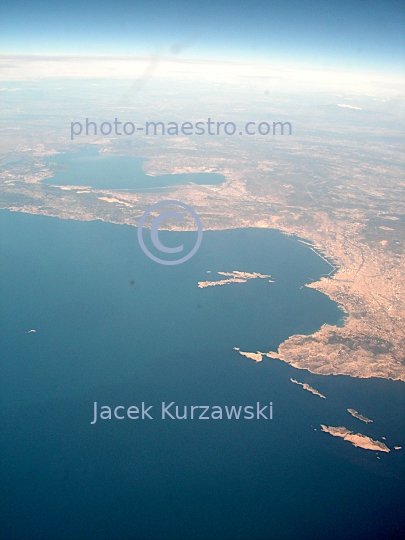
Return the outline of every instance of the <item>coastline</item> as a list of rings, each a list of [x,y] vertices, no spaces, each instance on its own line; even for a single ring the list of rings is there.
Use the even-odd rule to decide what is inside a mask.
[[[401,270],[405,265],[405,254],[392,255],[383,241],[376,246],[365,243],[361,237],[366,223],[360,214],[349,220],[345,210],[333,216],[321,209],[292,206],[278,193],[261,197],[259,201],[247,188],[247,172],[222,170],[228,180],[220,185],[189,185],[176,187],[170,193],[170,198],[183,201],[192,206],[201,218],[204,230],[219,230],[243,228],[265,228],[278,230],[309,248],[331,266],[331,273],[303,286],[316,289],[336,303],[344,313],[338,326],[324,325],[311,335],[293,335],[280,344],[277,351],[267,352],[268,357],[275,358],[315,374],[332,375],[344,375],[363,378],[377,377],[405,381],[405,311],[401,293],[405,288],[405,278]],[[83,221],[100,220],[117,224],[125,224],[136,227],[145,207],[155,203],[158,193],[148,193],[133,195],[116,190],[93,190],[82,195],[71,190],[63,192],[63,208],[60,197],[60,189],[45,187],[37,183],[6,187],[9,199],[3,207],[10,210]],[[16,193],[30,196],[31,204],[10,203]],[[172,163],[165,168],[164,163],[154,170],[152,159],[148,164],[153,173],[162,173],[173,169]],[[162,227],[168,230],[193,230],[193,222],[185,218],[181,228]],[[124,204],[100,200],[99,196],[120,199]]]

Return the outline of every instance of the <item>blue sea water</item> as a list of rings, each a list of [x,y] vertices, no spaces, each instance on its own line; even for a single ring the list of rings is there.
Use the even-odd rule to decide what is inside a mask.
[[[250,539],[265,540],[362,539],[401,538],[404,531],[404,450],[381,453],[363,450],[320,431],[320,424],[343,426],[380,440],[384,436],[389,447],[404,444],[404,384],[397,381],[314,375],[271,359],[256,364],[232,349],[274,351],[283,340],[295,333],[309,334],[325,323],[341,325],[343,314],[334,302],[318,292],[301,286],[331,270],[328,264],[295,240],[273,230],[249,229],[204,232],[202,247],[192,259],[178,266],[161,266],[148,259],[139,247],[135,228],[96,221],[80,222],[4,211],[0,211],[1,238],[1,405],[1,538],[39,540],[101,539],[110,540]],[[273,403],[273,420],[160,420],[160,402],[188,405],[249,405]],[[92,426],[94,401],[103,406],[153,405],[153,420],[100,420]],[[270,274],[274,284],[265,279],[201,289],[196,286],[199,281],[222,279],[216,272],[236,270]],[[163,243],[193,243],[193,233],[160,232]],[[289,382],[291,377],[310,384],[326,396],[324,400]],[[366,425],[348,414],[346,408],[353,408],[375,421]]]
[[[100,155],[97,148],[89,147],[78,152],[68,153],[63,153],[47,158],[47,163],[56,163],[65,168],[56,173],[52,178],[44,179],[43,183],[63,186],[70,185],[88,186],[99,189],[124,189],[132,191],[142,191],[159,188],[163,189],[170,186],[181,185],[190,183],[199,184],[211,184],[215,185],[223,183],[226,179],[223,175],[216,173],[193,173],[167,174],[152,176],[144,173],[143,164],[147,159],[129,156],[111,155]]]

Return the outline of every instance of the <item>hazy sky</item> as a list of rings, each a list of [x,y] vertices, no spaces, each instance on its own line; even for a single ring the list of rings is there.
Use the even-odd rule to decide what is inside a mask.
[[[183,58],[227,59],[252,60],[279,63],[283,62],[342,68],[377,69],[395,71],[404,69],[404,37],[405,31],[404,2],[391,0],[235,0],[200,0],[195,2],[162,0],[86,0],[79,2],[63,0],[2,0],[0,12],[1,53],[6,54],[75,54],[146,55],[157,54]]]

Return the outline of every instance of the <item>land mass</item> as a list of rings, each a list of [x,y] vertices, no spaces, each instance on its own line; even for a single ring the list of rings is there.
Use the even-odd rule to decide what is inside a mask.
[[[342,438],[347,441],[351,442],[354,446],[369,450],[386,452],[389,453],[390,449],[383,443],[379,441],[376,441],[367,436],[357,433],[350,431],[344,427],[340,427],[326,426],[321,424],[322,431],[330,434],[333,436]]]
[[[312,393],[313,394],[325,399],[326,399],[326,397],[318,391],[306,383],[302,383],[292,378],[289,380],[295,384],[302,386],[304,390],[306,390]]]
[[[259,351],[255,353],[251,352],[244,352],[239,349],[241,348],[235,347],[234,346],[234,350],[238,351],[240,355],[245,356],[245,357],[255,361],[256,362],[261,362],[262,360],[263,353],[259,352]]]
[[[354,417],[366,423],[370,423],[374,421],[366,417],[358,413],[356,410],[352,409],[347,409],[348,412]]]
[[[231,276],[227,279],[220,280],[214,281],[208,281],[198,282],[198,288],[204,288],[212,286],[219,286],[228,284],[233,283],[244,283],[251,279],[262,278],[270,278],[270,275],[264,275],[256,272],[252,273],[237,271],[236,270],[231,272],[216,272],[220,275],[227,276]],[[272,282],[271,280],[268,281]]]
[[[273,141],[272,158],[268,157],[268,143],[261,139],[241,140],[234,138],[224,154],[222,142],[211,140],[208,152],[204,142],[181,138],[152,138],[126,149],[126,154],[150,159],[143,165],[147,174],[214,172],[224,175],[226,181],[219,185],[184,185],[165,189],[164,198],[185,202],[197,212],[205,230],[254,227],[278,229],[312,249],[330,265],[330,272],[305,286],[321,291],[342,308],[341,326],[324,325],[311,335],[295,334],[281,343],[276,351],[266,351],[267,357],[284,361],[297,368],[324,375],[339,374],[357,377],[380,377],[405,381],[405,230],[405,182],[403,178],[403,160],[396,145],[379,138],[377,130],[366,148],[360,139],[342,133],[321,141],[307,132],[302,140],[288,138],[287,153],[285,141]],[[16,211],[80,220],[99,220],[136,226],[145,209],[163,198],[160,193],[93,189],[78,181],[76,186],[65,187],[41,183],[42,179],[52,177],[56,166],[44,161],[44,156],[56,153],[54,138],[44,135],[42,143],[20,142],[7,155],[1,178],[1,207]],[[101,153],[120,154],[116,141],[106,138],[96,141]],[[166,221],[168,230],[196,230],[192,217],[177,222]],[[201,287],[243,282],[245,278],[232,273],[225,281],[199,282]],[[401,136],[399,125],[394,137]],[[67,151],[60,143],[58,151]]]

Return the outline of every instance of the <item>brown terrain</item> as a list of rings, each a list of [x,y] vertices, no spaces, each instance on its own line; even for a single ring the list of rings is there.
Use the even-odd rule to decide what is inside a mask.
[[[25,156],[26,170],[7,170],[3,173],[1,186],[2,208],[78,220],[100,220],[135,225],[147,207],[165,197],[190,204],[201,218],[204,229],[218,229],[254,227],[274,228],[299,238],[331,264],[331,274],[307,285],[327,295],[339,304],[347,316],[342,327],[325,325],[312,335],[293,335],[279,346],[278,351],[261,353],[318,374],[341,374],[357,377],[381,377],[405,381],[405,257],[403,248],[405,239],[405,184],[402,167],[394,147],[375,144],[367,147],[349,142],[339,145],[289,142],[283,141],[272,149],[277,158],[263,159],[264,152],[259,143],[244,152],[233,142],[224,154],[220,146],[213,143],[203,151],[188,140],[189,149],[184,150],[184,139],[165,141],[165,148],[155,139],[137,155],[136,149],[128,149],[129,154],[151,158],[143,166],[148,174],[184,172],[217,172],[226,176],[226,183],[216,186],[187,185],[169,189],[163,193],[130,193],[117,190],[98,190],[83,186],[78,177],[76,187],[63,188],[40,183],[40,179],[53,177],[53,171],[40,160],[42,156],[52,152],[50,145],[19,149]],[[110,142],[104,141],[104,151],[119,153]],[[193,221],[184,221],[178,227],[194,229]],[[203,156],[209,151],[209,159]]]

